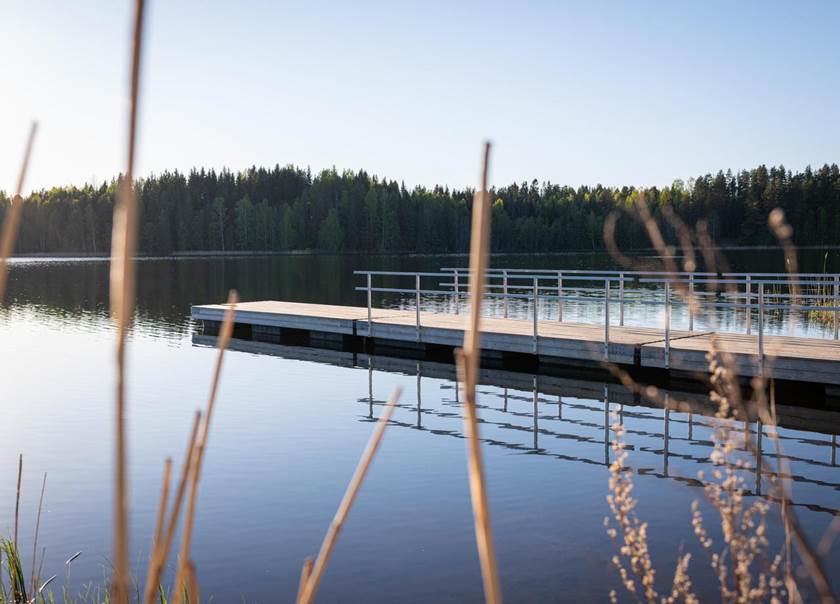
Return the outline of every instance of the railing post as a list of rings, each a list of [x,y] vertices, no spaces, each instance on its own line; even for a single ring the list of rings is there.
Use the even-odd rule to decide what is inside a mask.
[[[619,325],[624,327],[624,273],[620,273],[619,301]]]
[[[372,337],[372,277],[370,273],[367,273],[367,311],[368,333],[368,337]]]
[[[538,379],[536,374],[533,379],[533,438],[534,450],[538,450],[538,432],[539,434],[538,417],[539,412],[538,409],[539,400],[538,383]]]
[[[508,318],[508,277],[507,270],[503,270],[503,302],[504,318]]]
[[[833,315],[834,339],[838,339],[838,328],[840,327],[840,323],[838,320],[838,305],[840,302],[840,276],[836,275],[834,276],[833,305],[834,308]]]
[[[694,325],[694,304],[695,300],[694,293],[694,277],[693,273],[689,275],[689,293],[688,302],[689,322],[689,326],[688,331],[693,333]]]
[[[756,421],[756,467],[755,471],[756,493],[760,495],[762,487],[762,469],[763,447],[763,425],[759,416]]]
[[[746,282],[745,286],[746,290],[746,331],[747,335],[751,335],[751,280],[751,276],[747,274],[746,278]]]
[[[539,288],[538,279],[536,276],[533,280],[533,351],[535,355],[538,353],[538,301],[539,297],[538,286]]]
[[[369,405],[369,413],[368,417],[371,418],[373,417],[373,404],[374,400],[373,395],[373,368],[372,355],[368,355],[368,377],[369,395],[368,399]]]
[[[455,307],[454,311],[457,316],[459,313],[459,270],[455,268],[454,277],[454,301]]]
[[[610,309],[609,305],[610,291],[610,281],[608,277],[604,282],[605,294],[605,306],[604,341],[604,359],[609,362],[609,345]]]
[[[758,345],[759,365],[760,375],[764,377],[764,307],[764,283],[758,283],[758,301],[759,305],[758,328]]]
[[[561,322],[563,321],[563,283],[562,272],[558,271],[557,276],[558,298],[558,321]]]
[[[608,467],[610,464],[610,443],[609,432],[610,430],[609,425],[610,407],[611,409],[609,391],[609,385],[605,384],[604,387],[604,452],[605,458],[604,462]]]
[[[670,297],[670,281],[665,281],[665,337],[664,360],[665,369],[670,369],[670,308],[671,304]]]
[[[416,341],[420,342],[420,277],[418,273],[415,277],[415,293],[416,315]]]
[[[669,467],[669,453],[670,431],[670,418],[669,397],[669,393],[666,392],[664,396],[664,403],[665,407],[664,412],[664,437],[663,460],[663,469],[666,476],[668,475]]]

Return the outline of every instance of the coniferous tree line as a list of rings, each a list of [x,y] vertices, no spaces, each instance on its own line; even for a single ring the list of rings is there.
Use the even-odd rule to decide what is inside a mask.
[[[468,250],[472,191],[440,187],[407,189],[404,185],[360,172],[326,170],[317,175],[293,166],[251,169],[242,172],[194,170],[187,174],[168,172],[137,181],[140,210],[139,248],[146,255],[196,251],[284,251],[299,250],[446,253]],[[767,214],[776,206],[784,209],[798,245],[840,245],[840,169],[834,164],[793,173],[780,166],[702,176],[685,184],[681,180],[666,188],[571,187],[533,181],[494,189],[492,247],[499,252],[540,252],[603,248],[603,222],[613,210],[632,212],[637,197],[643,193],[656,218],[667,204],[689,224],[706,218],[713,238],[720,243],[758,245],[774,242],[767,228]],[[98,186],[60,187],[33,193],[25,202],[17,253],[105,253],[110,249],[111,221],[118,179]],[[616,240],[624,249],[650,246],[642,227],[628,216],[620,220]],[[0,218],[8,206],[8,197],[0,191]]]

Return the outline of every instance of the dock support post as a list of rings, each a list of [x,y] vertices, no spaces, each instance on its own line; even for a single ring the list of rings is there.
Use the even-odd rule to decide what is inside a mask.
[[[833,324],[834,332],[833,336],[835,340],[838,339],[838,330],[840,326],[840,322],[838,320],[838,314],[840,311],[837,306],[840,302],[840,276],[836,275],[834,276],[833,297]]]
[[[563,321],[563,283],[562,272],[558,271],[557,276],[558,298],[558,321],[561,322]]]
[[[694,277],[693,273],[689,275],[689,289],[688,306],[689,322],[688,331],[693,333],[694,327],[694,291],[695,293]]]
[[[605,295],[605,306],[604,304],[605,312],[604,335],[604,359],[609,362],[609,338],[610,316],[609,297],[610,299],[610,280],[606,278],[604,283]]]
[[[508,318],[508,275],[507,270],[503,270],[503,314],[504,318]]]
[[[415,294],[416,316],[416,341],[420,343],[420,278],[419,274],[415,276]]]
[[[416,409],[416,427],[421,429],[422,425],[422,417],[421,388],[421,379],[422,375],[420,362],[417,362],[416,367],[416,400],[417,404]]]
[[[372,283],[372,277],[369,272],[367,275],[367,309],[368,337],[372,337]]]
[[[538,354],[538,301],[539,297],[538,286],[539,288],[538,278],[534,278],[533,281],[533,351],[535,355]]]
[[[758,283],[758,290],[759,311],[758,322],[758,345],[759,365],[759,369],[761,377],[764,377],[764,364],[765,366],[764,350],[764,283]]]
[[[752,312],[751,307],[751,276],[747,274],[745,287],[746,293],[746,331],[747,335],[751,335],[751,316]]]
[[[459,273],[458,269],[455,269],[454,276],[454,314],[459,315],[459,307],[460,303],[459,298]]]
[[[625,277],[624,273],[620,273],[619,299],[619,325],[624,327],[624,290],[625,288],[624,283]]]
[[[664,360],[665,369],[670,369],[670,312],[671,308],[670,291],[670,281],[665,281],[665,337]]]

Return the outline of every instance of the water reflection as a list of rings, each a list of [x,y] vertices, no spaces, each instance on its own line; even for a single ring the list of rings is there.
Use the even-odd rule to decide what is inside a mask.
[[[700,487],[698,471],[709,473],[715,408],[704,394],[662,390],[663,403],[630,392],[621,385],[552,376],[523,374],[509,371],[481,369],[478,392],[482,441],[488,446],[504,448],[513,452],[602,467],[611,464],[612,424],[617,421],[624,423],[626,448],[630,453],[630,463],[636,473]],[[840,474],[837,469],[837,436],[840,432],[840,412],[777,405],[779,455],[760,420],[729,422],[731,429],[754,441],[759,453],[745,469],[752,481],[745,494],[772,499],[768,483],[779,478],[794,481],[794,506],[831,515],[840,514]],[[368,394],[357,399],[366,406],[364,417],[367,422],[378,416],[376,409],[387,404],[384,398],[376,398],[376,378],[380,372],[402,374],[414,377],[416,396],[414,402],[400,401],[398,409],[407,413],[395,413],[392,425],[443,437],[464,439],[455,368],[450,364],[240,340],[231,343],[233,350],[367,369]],[[214,337],[195,334],[192,342],[199,346],[214,346]],[[765,460],[773,461],[774,472],[765,466]],[[789,466],[790,472],[777,470]]]
[[[291,255],[253,256],[146,258],[138,262],[138,296],[136,329],[183,335],[189,332],[189,309],[191,305],[224,301],[230,288],[238,289],[242,300],[276,299],[290,301],[364,306],[366,297],[353,289],[361,283],[352,273],[359,269],[398,271],[436,271],[442,267],[463,264],[466,257],[455,255],[405,256],[389,255]],[[36,308],[42,316],[57,315],[83,318],[87,315],[106,317],[108,305],[109,264],[106,259],[37,258],[12,260],[7,298],[1,308]],[[564,269],[615,269],[615,264],[606,253],[595,252],[575,254],[498,255],[491,258],[494,266]],[[745,251],[728,251],[733,270],[768,271],[784,270],[783,257],[777,250],[766,250],[761,254]],[[591,302],[568,303],[564,308],[563,320],[589,322],[601,317],[603,310],[600,300]],[[661,313],[660,307],[635,305],[628,300],[626,324],[659,325]],[[800,261],[801,271],[823,271],[825,250],[802,250]],[[375,295],[374,305],[411,307],[414,296]],[[743,313],[724,313],[720,329],[736,331],[743,329]],[[424,298],[425,308],[452,312],[452,298]],[[511,317],[527,316],[527,304],[511,302]],[[688,325],[685,310],[675,307],[674,328]],[[543,305],[543,316],[550,321],[557,318],[558,308],[548,303]],[[614,321],[619,319],[619,305],[613,305]],[[768,316],[768,324],[775,325],[773,316]],[[502,313],[502,302],[498,301],[498,314]],[[831,250],[832,258],[840,252]]]
[[[399,384],[405,396],[340,542],[322,592],[326,601],[482,601],[467,487],[460,398],[452,365],[238,341],[246,352],[228,355],[202,488],[195,550],[202,588],[217,601],[292,601],[298,585],[300,562],[318,546],[386,396]],[[617,582],[605,569],[614,550],[602,530],[612,412],[624,418],[632,464],[643,474],[636,486],[662,541],[691,540],[690,528],[680,515],[699,494],[681,485],[697,485],[697,470],[708,465],[711,408],[704,396],[671,391],[671,402],[688,400],[689,406],[661,408],[634,397],[617,385],[546,375],[482,372],[479,399],[494,519],[507,602],[555,601],[573,594],[580,600],[602,599]],[[41,539],[48,549],[44,568],[60,574],[67,557],[82,549],[85,554],[74,563],[74,582],[101,582],[109,570],[111,494],[112,329],[107,310],[107,261],[15,261],[7,304],[0,308],[0,361],[4,383],[14,385],[0,401],[8,427],[0,453],[0,511],[13,517],[17,454],[25,453],[21,530],[31,536],[42,472],[49,472]],[[284,299],[323,303],[364,304],[352,290],[352,269],[422,270],[458,263],[452,257],[319,257],[147,259],[139,265],[138,317],[131,342],[132,567],[142,571],[154,525],[163,457],[180,454],[196,408],[203,404],[215,351],[193,344],[189,305],[222,299],[229,287],[239,287],[244,299]],[[788,456],[803,524],[817,539],[838,505],[837,418],[831,412],[780,407],[784,453]],[[590,268],[607,261],[601,255],[496,258],[500,263]],[[753,422],[748,428],[764,441],[762,464],[752,469],[752,493],[769,490],[766,464],[776,460],[767,431]]]

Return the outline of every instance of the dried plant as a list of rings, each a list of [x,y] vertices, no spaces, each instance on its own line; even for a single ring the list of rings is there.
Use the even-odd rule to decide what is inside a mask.
[[[156,533],[155,543],[152,550],[143,598],[144,604],[152,604],[159,589],[163,569],[174,541],[175,533],[179,521],[190,473],[198,431],[201,421],[201,411],[196,411],[191,434],[187,443],[187,447],[182,466],[180,476],[168,522],[165,529]],[[163,490],[157,518],[164,516],[168,502],[167,476],[165,471]],[[156,535],[166,534],[161,538]]]
[[[470,255],[470,276],[469,289],[470,311],[465,332],[463,349],[455,351],[459,380],[462,384],[465,431],[468,451],[469,481],[476,536],[484,586],[485,600],[490,603],[502,602],[501,590],[498,574],[480,444],[475,394],[480,358],[481,310],[489,258],[490,221],[491,217],[488,185],[488,173],[490,144],[486,143],[484,147],[480,188],[474,193]]]
[[[633,496],[632,471],[625,466],[627,455],[623,443],[624,429],[622,424],[613,424],[615,438],[611,444],[614,454],[614,460],[610,466],[609,493],[607,500],[618,528],[612,527],[608,518],[604,519],[608,535],[616,541],[620,531],[622,539],[618,555],[613,556],[611,561],[618,571],[623,585],[628,592],[640,600],[644,598],[647,602],[658,602],[659,596],[655,587],[656,573],[651,560],[647,539],[647,523],[642,522],[636,513],[637,500]],[[615,601],[615,592],[610,596]]]
[[[133,177],[140,82],[141,51],[144,13],[144,0],[136,0],[131,61],[130,101],[128,127],[126,171],[121,180],[117,202],[114,209],[110,279],[111,310],[117,326],[116,359],[117,374],[115,426],[114,571],[111,598],[118,604],[128,603],[129,591],[128,496],[125,423],[125,364],[127,332],[134,313],[136,276],[135,257],[137,249],[137,202],[133,184]]]
[[[713,448],[710,459],[713,465],[712,480],[704,486],[706,497],[719,514],[724,548],[713,553],[714,542],[705,529],[698,502],[694,502],[692,508],[694,531],[704,549],[711,552],[711,565],[718,579],[722,602],[781,602],[786,595],[783,561],[783,554],[769,555],[769,544],[766,534],[766,518],[770,506],[760,498],[748,506],[744,500],[745,482],[743,472],[747,467],[747,460],[738,455],[737,435],[733,425],[728,397],[736,380],[726,363],[722,363],[716,340],[713,336],[711,348],[707,353],[712,386],[710,397],[718,406],[715,418],[715,430],[712,436]],[[699,478],[703,480],[705,475],[701,472]]]
[[[793,544],[823,602],[836,602],[820,557],[805,537],[791,504],[790,485],[778,476],[790,475],[789,471],[769,469],[773,494],[768,498],[777,501],[785,535],[785,549],[771,558],[766,533],[766,518],[770,508],[765,501],[745,503],[743,471],[750,462],[735,452],[742,448],[755,464],[759,453],[748,435],[738,442],[740,432],[732,429],[732,418],[747,419],[751,410],[760,417],[776,447],[776,457],[782,465],[787,463],[777,436],[772,392],[767,383],[768,368],[762,363],[752,382],[752,400],[743,400],[734,356],[724,348],[713,333],[707,353],[711,386],[710,399],[718,405],[711,461],[714,467],[711,480],[704,485],[705,496],[720,516],[723,548],[713,552],[714,540],[710,538],[696,500],[692,509],[694,531],[704,549],[710,553],[710,562],[720,584],[721,599],[726,602],[799,601],[799,590],[791,570]],[[614,560],[625,588],[639,599],[640,592],[649,603],[660,599],[654,584],[655,573],[647,549],[647,526],[634,515],[636,502],[632,497],[632,472],[625,467],[626,454],[622,440],[623,426],[615,425],[616,439],[612,445],[617,457],[611,468],[609,506],[621,532],[623,544]],[[712,243],[704,222],[699,222],[694,233],[667,206],[662,213],[674,229],[683,250],[686,272],[695,270],[694,242],[698,244],[708,271],[726,262]],[[676,288],[696,315],[703,310],[696,297],[676,276],[676,263],[641,195],[638,200],[636,218],[642,222]],[[767,222],[784,249],[788,270],[794,274],[797,266],[791,228],[785,224],[783,211],[774,209]],[[670,596],[690,600],[689,557],[685,555],[679,558]],[[609,369],[629,388],[667,405],[655,387],[639,385],[625,372],[612,365]],[[624,266],[633,266],[634,261],[619,251],[614,239],[617,216],[611,216],[604,228],[605,240],[615,259]],[[799,285],[791,278],[790,285],[795,305]],[[608,526],[609,536],[618,539],[618,530]],[[708,287],[716,291],[718,284],[713,281]],[[733,286],[727,285],[728,293],[733,294]]]
[[[197,504],[198,490],[203,460],[209,433],[225,353],[233,333],[238,295],[235,291],[230,291],[228,298],[227,307],[217,343],[218,350],[206,409],[197,434],[193,432],[193,445],[190,457],[190,493],[179,555],[179,562],[174,587],[174,603],[178,604],[184,597],[185,593],[193,595],[192,600],[197,600],[197,582],[194,565],[190,558],[191,545]],[[165,557],[159,563],[161,569],[165,563]],[[174,523],[169,528],[174,531]]]
[[[32,122],[15,190],[7,213],[4,220],[0,240],[0,303],[4,298],[8,274],[7,260],[12,255],[19,228],[23,207],[22,194],[31,154],[37,129],[37,122]]]
[[[304,562],[301,577],[301,583],[297,599],[297,604],[310,604],[314,599],[333,550],[351,508],[364,481],[366,475],[380,445],[389,421],[401,394],[399,386],[392,394],[377,423],[339,506],[326,534],[314,563],[308,557]]]

